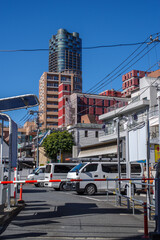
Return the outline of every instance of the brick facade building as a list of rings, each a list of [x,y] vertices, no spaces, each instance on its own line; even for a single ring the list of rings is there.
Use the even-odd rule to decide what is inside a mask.
[[[128,99],[124,98],[121,97],[121,92],[118,92],[114,90],[108,90],[103,92],[98,95],[94,94],[74,93],[71,92],[71,88],[70,84],[63,83],[59,85],[58,110],[58,127],[65,127],[69,125],[73,125],[81,122],[81,118],[82,116],[87,114],[93,117],[94,117],[95,123],[102,123],[100,122],[98,117],[103,114],[109,111],[109,107],[114,106],[114,105],[119,103],[126,104],[128,103]]]

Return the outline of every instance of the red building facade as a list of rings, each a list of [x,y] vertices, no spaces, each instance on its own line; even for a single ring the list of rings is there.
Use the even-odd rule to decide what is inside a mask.
[[[139,79],[144,77],[147,76],[148,76],[149,72],[141,71],[137,70],[133,70],[127,73],[122,76],[122,90],[123,88],[122,95],[124,97],[128,97],[130,96],[132,91],[139,88]]]
[[[93,94],[73,93],[71,94],[70,84],[65,84],[63,83],[59,85],[58,109],[58,127],[64,127],[68,125],[71,125],[76,124],[81,122],[81,117],[86,114],[94,116],[96,124],[97,123],[103,123],[99,120],[99,116],[103,114],[108,112],[109,107],[110,107],[118,103],[122,103],[127,104],[128,102],[127,98],[122,98],[121,93],[114,90],[108,90],[101,93],[99,95]]]

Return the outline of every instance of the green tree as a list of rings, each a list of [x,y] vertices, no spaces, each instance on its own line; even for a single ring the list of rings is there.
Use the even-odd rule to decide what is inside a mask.
[[[43,145],[46,155],[51,159],[55,159],[56,161],[57,156],[60,152],[61,150],[61,153],[71,153],[72,151],[72,147],[74,143],[74,141],[71,133],[70,133],[66,131],[60,132],[62,131],[58,131],[51,133],[43,142],[42,147]]]

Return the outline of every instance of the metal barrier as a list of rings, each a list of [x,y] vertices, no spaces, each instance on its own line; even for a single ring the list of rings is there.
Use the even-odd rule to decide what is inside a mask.
[[[148,219],[147,214],[149,208],[150,211],[151,207],[156,207],[149,202],[149,204],[141,200],[135,199],[134,196],[134,185],[137,184],[143,185],[149,187],[153,187],[154,185],[141,182],[135,182],[139,180],[142,181],[148,181],[152,180],[156,181],[156,179],[154,178],[125,178],[119,179],[121,178],[117,178],[111,179],[107,178],[105,179],[75,179],[65,180],[67,182],[77,182],[88,181],[86,182],[106,181],[107,183],[107,198],[109,201],[109,193],[111,193],[115,194],[116,198],[115,199],[116,204],[119,203],[121,204],[121,200],[119,201],[118,202],[118,198],[122,199],[122,197],[127,199],[127,208],[130,209],[130,203],[132,203],[132,206],[133,214],[135,214],[135,202],[137,202],[141,204],[144,208],[144,237],[147,238],[148,236]],[[48,182],[64,182],[64,179],[63,180],[59,179],[51,180],[15,180],[15,178],[14,177],[14,181],[0,181],[0,184],[20,184],[20,198],[18,201],[18,202],[22,202],[22,188],[23,184],[43,183]],[[122,195],[121,192],[118,191],[118,183],[119,181],[123,182],[124,181],[129,182],[129,183],[131,187],[131,196]],[[109,181],[115,181],[115,191],[110,191],[108,185]],[[149,215],[150,217],[150,213],[149,211]]]

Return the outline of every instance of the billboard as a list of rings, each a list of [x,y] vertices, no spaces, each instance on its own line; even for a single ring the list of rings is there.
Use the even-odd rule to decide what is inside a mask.
[[[129,160],[130,162],[139,161],[143,161],[147,159],[147,127],[145,123],[143,124],[142,124],[129,131]]]

